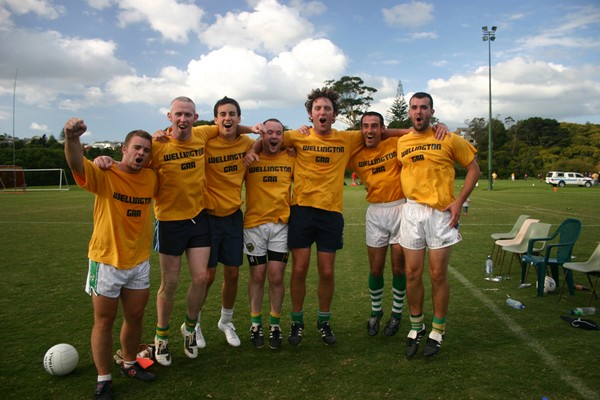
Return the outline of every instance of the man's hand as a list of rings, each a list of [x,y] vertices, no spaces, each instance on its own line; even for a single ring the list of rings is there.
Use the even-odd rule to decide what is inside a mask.
[[[64,134],[66,139],[77,138],[87,131],[87,127],[83,120],[78,118],[70,118],[65,125],[64,130]]]
[[[252,149],[251,149],[247,151],[245,156],[243,160],[243,163],[246,168],[250,166],[253,162],[258,161],[259,161],[259,157],[257,153]]]
[[[165,131],[163,130],[158,130],[154,132],[152,136],[153,140],[155,140],[163,143],[168,142],[169,138],[170,135]]]
[[[306,136],[308,136],[310,135],[310,131],[311,127],[309,126],[304,125],[299,128],[296,130]]]
[[[432,125],[432,129],[433,129],[435,133],[434,135],[437,140],[444,141],[445,137],[450,135],[451,133],[446,125],[442,123],[439,123],[435,125]]]
[[[453,227],[457,225],[458,224],[462,209],[462,203],[458,201],[455,200],[454,202],[449,205],[443,210],[441,210],[445,212],[447,211],[451,213],[451,219],[449,223],[449,226]]]
[[[118,164],[118,162],[114,160],[109,156],[99,156],[93,160],[94,164],[101,169],[106,170],[111,169],[112,166]]]

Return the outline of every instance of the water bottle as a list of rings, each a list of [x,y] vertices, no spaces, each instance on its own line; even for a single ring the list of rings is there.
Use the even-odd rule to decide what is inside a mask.
[[[493,280],[494,277],[493,272],[493,263],[491,257],[491,255],[488,255],[485,264],[485,280]]]
[[[507,295],[506,305],[512,308],[517,309],[522,309],[526,307],[519,301],[514,299]]]
[[[569,311],[569,313],[578,316],[590,315],[594,315],[596,312],[596,308],[594,307],[579,307],[577,308]]]

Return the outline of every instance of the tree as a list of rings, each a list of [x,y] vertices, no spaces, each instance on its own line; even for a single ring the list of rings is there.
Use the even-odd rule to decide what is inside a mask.
[[[370,103],[373,99],[372,94],[378,91],[376,89],[365,85],[363,80],[359,77],[344,76],[337,81],[331,80],[325,81],[326,87],[334,90],[340,95],[339,104],[339,109],[338,118],[352,129],[358,129],[361,116],[369,109]]]
[[[408,105],[405,99],[405,95],[403,90],[403,86],[401,80],[399,80],[397,88],[397,92],[396,97],[387,113],[388,125],[389,128],[406,128],[411,127],[411,122],[408,113]]]

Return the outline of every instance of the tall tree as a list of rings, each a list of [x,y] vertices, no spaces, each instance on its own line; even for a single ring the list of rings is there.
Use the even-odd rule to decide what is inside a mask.
[[[361,116],[369,109],[370,103],[373,99],[372,94],[378,91],[376,89],[365,85],[364,81],[359,77],[344,76],[337,81],[331,80],[325,81],[326,87],[333,89],[340,95],[339,104],[339,110],[338,119],[349,126],[352,129],[358,129]]]
[[[403,86],[401,80],[399,80],[397,88],[396,96],[390,108],[387,112],[386,116],[388,121],[388,128],[406,128],[411,126],[411,122],[408,115],[408,105],[405,99],[405,95],[403,90]]]

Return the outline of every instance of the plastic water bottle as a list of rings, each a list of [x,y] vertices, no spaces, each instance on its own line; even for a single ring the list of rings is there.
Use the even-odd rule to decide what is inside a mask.
[[[590,315],[594,315],[596,312],[596,308],[594,307],[579,307],[577,308],[569,311],[569,313],[578,316]]]
[[[488,255],[485,264],[485,280],[493,280],[494,277],[493,272],[493,263],[491,257],[491,255]]]
[[[520,301],[513,299],[509,296],[507,295],[506,305],[512,308],[517,309],[524,309],[525,307]]]

